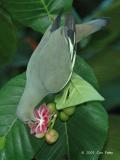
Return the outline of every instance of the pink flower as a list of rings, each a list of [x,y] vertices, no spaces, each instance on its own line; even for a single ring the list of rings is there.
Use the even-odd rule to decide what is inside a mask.
[[[34,122],[30,124],[29,125],[29,126],[31,130],[31,134],[44,134],[47,130],[48,124],[50,120],[50,112],[46,105],[47,104],[42,104],[39,108],[35,110],[34,114],[35,118],[35,122]]]

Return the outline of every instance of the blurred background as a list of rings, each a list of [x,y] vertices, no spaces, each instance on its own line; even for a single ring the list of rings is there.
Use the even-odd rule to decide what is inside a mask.
[[[114,148],[120,152],[120,128],[119,124],[120,120],[120,0],[73,0],[73,7],[72,12],[74,16],[77,23],[81,23],[100,17],[109,17],[111,21],[109,25],[100,31],[95,34],[84,39],[77,45],[78,49],[77,54],[84,58],[88,64],[92,67],[95,73],[99,83],[100,87],[100,91],[105,98],[104,106],[107,111],[110,115],[110,137],[115,137],[115,139],[111,138],[107,145],[108,148]],[[0,70],[0,88],[11,78],[25,71],[29,59],[32,53],[38,44],[43,34],[39,32],[33,30],[28,27],[26,27],[17,21],[14,20],[14,27],[10,20],[9,22],[9,17],[2,16],[4,11],[0,10]],[[9,28],[5,27],[5,23],[8,23]],[[44,32],[45,28],[43,25],[42,32]],[[1,1],[0,5],[2,5]]]

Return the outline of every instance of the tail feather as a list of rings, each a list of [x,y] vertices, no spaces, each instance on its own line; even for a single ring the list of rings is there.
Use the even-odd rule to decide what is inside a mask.
[[[89,22],[81,24],[76,24],[76,42],[78,42],[83,38],[89,36],[89,35],[94,33],[98,31],[102,28],[106,26],[110,21],[109,18],[102,18],[94,20],[93,20]]]

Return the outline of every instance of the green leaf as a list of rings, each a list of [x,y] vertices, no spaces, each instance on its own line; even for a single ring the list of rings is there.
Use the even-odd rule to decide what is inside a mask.
[[[103,50],[105,47],[110,45],[115,39],[119,38],[120,34],[120,24],[118,20],[119,19],[120,11],[120,1],[118,0],[114,1],[108,6],[110,7],[108,7],[103,10],[97,10],[98,12],[93,15],[92,14],[92,18],[107,17],[111,19],[111,21],[108,26],[106,26],[105,30],[102,31],[97,34],[96,33],[93,37],[92,35],[91,43],[89,43],[88,50],[89,52],[92,49],[94,52],[97,51]]]
[[[120,51],[116,49],[110,48],[105,49],[102,53],[101,51],[99,54],[94,55],[94,57],[93,57],[88,61],[89,63],[92,67],[99,81],[100,85],[102,85],[102,86],[107,84],[120,77],[120,70],[119,72],[120,64]]]
[[[103,104],[104,104],[105,108],[108,110],[110,110],[119,106],[120,106],[120,86],[119,79],[116,81],[114,81],[109,84],[102,87],[101,90],[102,95],[104,95],[105,99],[106,99]]]
[[[32,28],[37,31],[42,32],[44,32],[46,29],[50,24],[53,18],[64,8],[64,12],[65,11],[71,8],[72,2],[72,0],[67,1],[61,0],[30,0],[32,1],[27,0],[23,1],[25,0],[3,0],[3,5],[6,10],[10,13],[15,20],[17,20],[25,25],[26,25]]]
[[[15,30],[11,20],[8,14],[2,10],[0,8],[0,67],[1,67],[6,64],[11,60],[13,56],[15,51],[16,45]]]
[[[63,92],[57,95],[55,99],[56,104],[56,108],[59,109],[63,109],[68,107],[73,106],[87,102],[92,101],[103,101],[104,99],[92,86],[91,84],[90,84],[81,77],[74,73],[73,74],[70,81],[67,86],[63,89]]]
[[[110,126],[108,138],[107,143],[105,147],[103,153],[104,151],[103,157],[100,159],[105,160],[119,160],[120,158],[120,135],[119,137],[120,131],[120,117],[118,116],[113,115],[115,116],[110,116]],[[105,153],[106,151],[106,155]]]
[[[66,122],[64,123],[58,120],[56,124],[55,128],[59,133],[59,137],[58,141],[54,144],[53,145],[49,145],[46,143],[40,144],[39,152],[35,156],[37,160],[43,159],[44,160],[55,160],[53,159],[60,160],[66,159],[71,160],[98,160],[99,155],[94,153],[102,150],[104,143],[106,139],[108,127],[108,118],[106,113],[103,107],[98,103],[89,103],[85,105],[81,105],[81,107],[77,107],[75,114]],[[88,152],[93,150],[94,154],[89,154]]]
[[[76,59],[74,68],[74,72],[76,73],[92,85],[97,89],[98,89],[98,83],[95,75],[92,68],[91,67],[91,66],[86,63],[80,56],[76,56]]]
[[[39,146],[39,141],[28,133],[31,132],[27,129],[28,127],[18,120],[17,121],[16,114],[16,108],[18,104],[20,98],[24,89],[25,81],[25,75],[23,74],[19,76],[18,76],[11,80],[1,89],[0,94],[0,136],[4,138],[2,139],[0,139],[0,147],[2,150],[0,153],[0,159],[11,160],[9,159],[16,160],[27,160],[32,159],[33,156],[36,152]],[[6,141],[5,146],[4,145],[4,140]]]
[[[89,160],[91,159],[98,160],[98,154],[90,155],[81,155],[82,151],[87,152],[85,151],[92,150],[96,151],[98,150],[102,150],[106,138],[108,126],[108,118],[106,113],[103,107],[98,103],[88,103],[76,108],[75,114],[65,123],[61,122],[58,118],[55,124],[55,129],[59,131],[60,138],[56,143],[52,145],[48,145],[44,140],[45,139],[40,140],[35,138],[29,134],[29,131],[25,125],[16,119],[16,108],[17,106],[25,86],[25,75],[23,74],[18,76],[11,80],[4,86],[0,92],[0,136],[4,136],[6,139],[6,143],[4,148],[0,153],[0,159],[5,160],[11,160],[9,159],[18,160],[31,160],[34,156],[37,159],[51,160],[56,159],[58,160],[71,158],[71,160],[74,159],[78,160],[82,159]]]
[[[0,139],[0,150],[2,150],[4,148],[6,139],[4,136],[1,136]]]

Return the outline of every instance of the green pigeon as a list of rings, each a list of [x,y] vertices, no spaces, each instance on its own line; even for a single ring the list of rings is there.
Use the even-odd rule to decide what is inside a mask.
[[[40,42],[30,58],[27,68],[26,75],[26,83],[25,88],[17,108],[17,115],[19,119],[25,123],[29,123],[35,119],[34,114],[34,109],[41,101],[44,97],[50,94],[58,93],[60,91],[66,86],[70,79],[72,74],[74,65],[75,63],[76,53],[75,49],[76,47],[76,43],[80,41],[83,38],[99,30],[107,24],[108,20],[104,18],[94,20],[87,23],[81,24],[75,24],[75,22],[73,16],[69,14],[65,15],[65,20],[64,25],[61,25],[61,17],[59,14],[51,26],[49,26]]]

